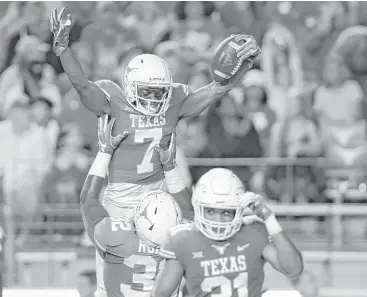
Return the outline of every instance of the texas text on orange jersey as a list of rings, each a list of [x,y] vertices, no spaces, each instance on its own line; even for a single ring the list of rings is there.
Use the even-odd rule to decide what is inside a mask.
[[[177,259],[182,265],[185,271],[186,285],[189,296],[196,297],[214,295],[220,297],[261,297],[261,291],[264,280],[264,260],[261,253],[269,241],[267,232],[263,224],[256,223],[242,227],[240,231],[228,240],[224,241],[214,241],[204,236],[196,227],[194,223],[176,226],[161,248],[160,254],[168,259]]]
[[[164,175],[158,155],[154,152],[154,148],[158,143],[163,147],[167,146],[171,134],[176,131],[176,127],[178,122],[180,109],[184,101],[191,92],[187,86],[179,84],[174,84],[173,89],[171,105],[164,114],[157,116],[150,116],[140,115],[130,107],[126,100],[122,89],[116,84],[108,80],[102,80],[95,82],[104,92],[109,100],[112,112],[111,116],[116,119],[113,133],[116,135],[125,131],[129,133],[128,137],[124,140],[116,150],[111,161],[109,173],[109,183],[122,183],[149,184],[163,179]]]

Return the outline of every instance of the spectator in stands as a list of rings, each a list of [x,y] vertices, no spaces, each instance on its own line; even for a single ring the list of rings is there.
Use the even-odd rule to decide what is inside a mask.
[[[21,226],[22,224],[21,233],[16,242],[18,245],[22,245],[27,237],[32,224],[33,218],[38,207],[40,186],[47,169],[48,157],[45,147],[45,139],[43,134],[37,126],[32,124],[31,117],[30,106],[26,103],[16,102],[11,106],[7,116],[7,120],[0,123],[0,137],[5,142],[1,147],[0,155],[2,164],[0,167],[4,168],[3,186],[5,197],[5,203],[10,206],[10,210],[13,216],[20,216]]]
[[[270,14],[267,14],[264,18],[263,7],[267,2],[247,1],[219,1],[214,3],[218,9],[223,23],[226,27],[230,33],[247,32],[251,32],[251,36],[252,34],[256,40],[261,40],[264,34],[268,24]]]
[[[215,158],[236,158],[240,157],[249,158],[263,157],[263,153],[259,136],[248,114],[246,107],[242,104],[238,103],[231,96],[227,96],[209,108],[206,123],[207,145],[198,157]],[[249,181],[252,175],[252,168],[239,166],[233,167],[229,166],[228,168],[233,171],[245,182]],[[193,171],[193,177],[196,181],[208,168],[195,167],[195,171]]]
[[[350,165],[362,154],[364,155],[366,151],[365,147],[366,143],[366,122],[363,118],[364,94],[358,82],[350,79],[350,73],[341,56],[335,55],[330,55],[327,60],[324,71],[324,83],[315,91],[314,98],[314,107],[317,117],[326,149],[326,155]]]
[[[109,5],[114,5],[115,8],[117,3],[107,2],[108,6],[98,4],[95,8],[98,15],[97,20],[83,29],[80,41],[87,44],[91,48],[93,59],[95,63],[94,71],[95,79],[113,79],[113,75],[121,53],[125,51],[125,48],[129,47],[133,44],[138,43],[136,39],[138,35],[136,27],[127,25],[121,19],[121,15],[118,10],[110,10]]]
[[[267,94],[264,81],[263,72],[257,69],[253,69],[246,73],[242,84],[245,89],[244,98],[244,104],[248,111],[251,119],[254,125],[256,130],[259,134],[261,141],[262,147],[264,152],[266,152],[265,155],[268,155],[269,140],[270,134],[271,129],[276,120],[276,116],[274,111],[267,105]]]
[[[314,98],[314,106],[315,110],[318,115],[318,119],[321,127],[324,130],[332,126],[350,126],[362,119],[362,102],[364,99],[363,91],[359,83],[351,79],[349,70],[341,57],[336,55],[329,55],[325,62],[323,77],[323,84],[315,91]]]
[[[52,36],[46,25],[47,18],[45,11],[45,6],[43,2],[30,1],[20,5],[13,8],[18,9],[16,13],[21,21],[21,26],[17,25],[17,32],[14,32],[9,41],[8,46],[6,53],[7,58],[4,69],[10,66],[15,56],[16,50],[17,45],[22,36],[26,35],[30,35],[36,37],[43,42],[47,42],[47,40]],[[52,52],[50,47],[46,50]],[[46,55],[44,59],[46,61]]]
[[[307,102],[305,93],[295,90],[290,99],[289,109],[293,113],[282,121],[275,124],[271,133],[270,146],[270,156],[279,157],[283,157],[298,158],[307,157],[311,158],[320,156],[322,152],[322,145],[319,132],[314,122],[309,119],[305,113],[306,110],[305,105]],[[307,202],[317,196],[315,193],[316,189],[314,183],[319,182],[310,166],[301,166],[295,165],[293,169],[294,185],[294,197],[292,197],[292,193],[288,192],[289,188],[287,184],[286,168],[282,166],[269,167],[267,174],[268,197],[278,200],[280,196],[289,201],[295,200],[301,202]],[[320,185],[325,181],[320,180]]]
[[[77,279],[77,290],[80,296],[81,297],[94,297],[94,291],[95,293],[97,283],[95,271],[89,270],[87,270],[80,273]]]
[[[55,161],[44,183],[46,188],[47,200],[52,203],[57,203],[66,207],[69,205],[77,203],[80,192],[83,185],[83,178],[85,178],[87,167],[89,164],[88,154],[84,148],[84,139],[82,134],[77,125],[70,123],[69,125],[65,125],[62,130]]]
[[[127,9],[127,14],[130,14],[130,18],[134,26],[137,30],[137,34],[136,38],[137,43],[145,48],[149,51],[152,52],[156,46],[160,42],[169,40],[171,32],[176,25],[175,21],[170,14],[165,14],[164,10],[160,8],[157,2],[132,2]]]
[[[262,50],[263,48],[262,60],[262,64],[265,77],[266,88],[269,96],[269,107],[275,111],[278,119],[283,119],[287,116],[289,100],[289,96],[288,92],[293,88],[303,88],[303,76],[301,58],[296,42],[291,32],[285,27],[279,24],[274,24],[264,36]]]
[[[338,37],[332,49],[332,53],[339,56],[343,59],[347,66],[352,78],[359,82],[361,86],[364,91],[364,95],[366,98],[367,90],[367,82],[365,78],[367,73],[367,26],[355,26],[344,30]],[[363,117],[367,120],[367,100],[364,100]],[[355,2],[358,7],[358,9],[362,7],[367,8],[367,4],[360,2]]]
[[[84,137],[76,124],[71,123],[66,125],[62,129],[56,157],[49,172],[43,182],[43,188],[45,201],[54,208],[69,209],[77,206],[81,190],[90,164],[88,156],[88,152],[84,148]],[[55,230],[56,233],[63,235],[80,235],[79,230],[69,229]],[[65,217],[61,215],[51,215],[46,219],[50,221],[65,222]],[[66,217],[68,222],[80,222],[80,215]]]
[[[203,64],[205,65],[197,65],[194,70],[194,73],[191,74],[188,81],[188,85],[194,90],[196,90],[207,85],[211,82],[211,79],[210,74],[207,68],[207,65]]]
[[[213,2],[209,1],[193,1],[189,2],[179,1],[176,5],[176,14],[179,21],[179,27],[172,33],[172,39],[180,43],[180,49],[179,53],[187,63],[194,64],[199,61],[205,60],[210,61],[213,51],[226,35],[226,31],[219,18],[219,14],[215,13],[216,8]]]
[[[24,16],[22,8],[26,2],[18,2],[14,1],[7,4],[7,9],[0,21],[0,39],[3,51],[6,51],[6,46],[7,48],[10,39],[18,32],[24,23]],[[7,67],[6,65],[10,63],[7,58],[8,58],[6,54],[2,54],[0,57],[0,73]]]
[[[171,73],[173,77],[173,81],[180,83],[187,83],[193,69],[186,63],[184,58],[179,54],[180,50],[180,43],[176,41],[167,41],[159,44],[157,46],[154,53],[164,59],[168,65],[170,69]]]
[[[15,8],[13,8],[14,12],[17,17],[15,22],[11,22],[9,27],[13,27],[9,33],[6,54],[6,59],[4,69],[10,66],[13,61],[15,50],[20,39],[25,35],[30,35],[39,39],[43,42],[49,45],[45,55],[44,62],[52,66],[53,69],[58,73],[63,72],[59,59],[51,49],[53,37],[49,29],[49,12],[47,9],[47,3],[38,1],[29,1],[19,5]],[[80,22],[74,21],[71,29],[70,40],[71,43],[80,38]]]
[[[51,66],[44,63],[45,53],[49,49],[49,45],[42,43],[36,36],[25,35],[18,43],[16,49],[16,63],[12,65],[3,72],[0,77],[0,110],[3,115],[3,117],[7,107],[13,101],[14,97],[18,97],[23,94],[29,96],[31,100],[35,99],[39,95],[48,93],[52,99],[56,110],[60,110],[61,100],[60,94],[57,88],[54,84],[55,73]],[[12,96],[8,95],[11,91]]]
[[[48,143],[49,157],[49,161],[53,160],[56,147],[60,132],[60,124],[54,119],[53,114],[53,104],[51,100],[46,97],[40,96],[35,99],[32,103],[32,113],[33,119],[36,124],[42,131],[45,135],[46,140],[44,144]]]
[[[186,157],[198,157],[204,150],[207,146],[206,120],[206,116],[204,115],[186,119],[182,119],[178,124],[177,129],[177,144],[183,151]]]

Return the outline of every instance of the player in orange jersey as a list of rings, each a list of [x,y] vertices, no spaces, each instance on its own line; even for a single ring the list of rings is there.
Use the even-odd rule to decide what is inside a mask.
[[[192,216],[192,207],[187,190],[180,180],[175,170],[174,160],[175,154],[174,136],[167,151],[158,147],[158,152],[169,181],[169,188],[171,195],[161,191],[152,191],[143,194],[134,213],[134,218],[118,218],[110,216],[98,199],[104,179],[107,173],[109,164],[114,151],[127,135],[126,133],[112,138],[111,131],[114,123],[114,119],[108,123],[107,116],[99,119],[99,129],[98,133],[99,145],[99,151],[85,181],[81,195],[81,210],[86,230],[97,251],[103,259],[102,266],[104,273],[104,281],[103,286],[106,290],[106,297],[150,297],[158,269],[163,258],[158,254],[160,245],[168,234],[170,229],[182,221],[182,216]]]
[[[260,51],[255,40],[249,35],[238,35],[239,40],[243,39],[249,41],[237,49],[238,57],[246,61],[240,71],[224,85],[214,82],[194,92],[186,85],[174,83],[169,69],[165,61],[155,55],[140,55],[132,59],[126,69],[121,86],[109,80],[102,80],[95,82],[89,81],[85,76],[82,68],[68,47],[71,19],[71,15],[65,16],[63,8],[59,14],[55,8],[51,16],[51,30],[54,35],[54,50],[60,58],[64,69],[74,87],[77,91],[84,106],[98,115],[107,113],[116,119],[114,133],[118,134],[125,130],[130,134],[125,141],[117,148],[111,161],[108,184],[104,199],[104,204],[110,213],[131,214],[132,208],[136,206],[141,193],[150,190],[162,189],[164,174],[158,157],[153,148],[158,144],[166,147],[172,134],[175,130],[179,119],[198,115],[212,103],[222,98],[224,94],[234,87],[240,80]]]
[[[283,231],[274,214],[268,209],[260,196],[250,192],[245,193],[245,188],[237,176],[227,169],[217,168],[209,171],[200,178],[194,190],[193,201],[195,216],[194,223],[179,225],[172,229],[167,239],[160,248],[160,254],[167,259],[162,271],[158,275],[152,297],[170,297],[180,283],[184,275],[186,279],[186,286],[189,296],[195,297],[206,296],[229,297],[260,297],[264,278],[264,265],[267,260],[276,269],[288,277],[295,277],[303,271],[303,262],[301,254]],[[251,209],[261,222],[254,222],[248,225],[243,225],[243,215]]]

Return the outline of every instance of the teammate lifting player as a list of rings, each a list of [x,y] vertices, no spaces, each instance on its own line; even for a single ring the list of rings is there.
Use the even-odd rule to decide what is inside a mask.
[[[192,208],[188,193],[178,177],[174,164],[175,150],[175,140],[173,135],[168,151],[158,148],[164,170],[167,175],[168,185],[171,195],[161,191],[154,191],[143,194],[134,213],[134,219],[111,217],[99,201],[99,195],[113,153],[120,143],[126,137],[127,133],[112,138],[111,132],[114,122],[113,118],[108,124],[108,116],[99,118],[98,133],[99,151],[86,179],[81,195],[81,210],[86,230],[96,249],[103,259],[104,283],[108,297],[150,297],[158,269],[163,257],[158,255],[160,245],[172,227],[176,226],[182,220],[181,209],[184,216],[192,217]]]
[[[240,81],[244,74],[252,66],[252,60],[256,58],[260,52],[258,45],[252,36],[246,35],[238,35],[235,39],[247,41],[242,46],[236,47],[237,55],[243,63],[239,71],[223,85],[219,83],[214,82],[194,92],[186,85],[173,83],[171,73],[165,61],[155,55],[140,55],[132,59],[127,67],[120,86],[109,80],[89,81],[85,75],[81,66],[68,47],[71,19],[70,13],[67,17],[64,8],[59,12],[55,9],[50,17],[51,30],[54,35],[54,51],[60,58],[63,67],[84,106],[99,116],[107,113],[116,119],[114,133],[118,134],[125,130],[130,134],[125,141],[118,147],[111,161],[108,178],[108,184],[104,198],[104,204],[109,213],[115,215],[132,215],[132,208],[136,206],[141,193],[146,191],[162,189],[164,176],[158,156],[154,151],[155,145],[160,144],[166,147],[171,135],[175,130],[179,119],[198,115],[211,104],[220,99]]]
[[[244,35],[237,35],[237,40],[247,40],[244,44],[236,49],[237,55],[243,64],[238,72],[223,85],[219,83],[214,82],[194,92],[186,85],[173,83],[171,74],[166,63],[156,55],[140,55],[132,59],[127,67],[120,86],[109,80],[102,80],[94,82],[88,80],[80,64],[68,47],[71,24],[71,15],[66,16],[63,8],[59,13],[55,8],[50,19],[50,28],[54,36],[53,49],[60,58],[62,65],[72,84],[78,93],[83,105],[98,116],[108,113],[117,120],[114,129],[115,135],[127,130],[128,136],[116,150],[109,166],[108,183],[103,200],[103,204],[110,215],[117,217],[127,216],[132,217],[134,209],[139,201],[142,193],[153,190],[162,190],[164,175],[158,156],[155,152],[154,147],[159,144],[166,148],[172,133],[176,131],[176,126],[180,118],[198,115],[211,104],[220,99],[240,81],[244,74],[252,66],[252,60],[256,58],[260,52],[256,42],[252,36]],[[103,261],[97,256],[97,280],[99,287],[103,284],[102,273],[99,269]],[[103,291],[97,294],[103,297]]]
[[[184,275],[186,279],[186,286],[189,296],[193,297],[206,296],[229,297],[260,297],[264,278],[264,265],[267,260],[276,269],[288,277],[295,277],[303,271],[303,262],[301,254],[283,231],[274,214],[269,210],[261,197],[251,192],[246,193],[243,183],[230,170],[219,168],[211,170],[202,176],[194,189],[193,200],[195,216],[195,222],[176,226],[171,230],[170,235],[160,248],[160,254],[167,259],[162,271],[159,272],[153,293],[153,297],[170,297],[180,283]],[[242,215],[250,209],[263,222],[254,222],[248,225],[243,225]]]

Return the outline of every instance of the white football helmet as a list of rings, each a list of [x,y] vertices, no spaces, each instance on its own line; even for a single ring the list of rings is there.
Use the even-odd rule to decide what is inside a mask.
[[[140,113],[150,116],[159,115],[167,111],[171,100],[173,87],[172,75],[165,61],[156,55],[147,54],[137,56],[130,61],[126,68],[122,84],[123,84],[126,94],[127,100],[131,107]]]
[[[173,197],[168,193],[161,191],[152,191],[144,194],[134,213],[134,222],[139,238],[148,245],[154,247],[158,247],[161,245],[168,234],[171,228],[182,222],[182,216],[181,209]]]
[[[245,187],[239,178],[230,170],[222,168],[216,168],[210,170],[201,177],[194,188],[192,201],[195,214],[195,223],[198,229],[207,237],[214,240],[225,240],[231,237],[240,230],[242,223],[242,219],[244,210],[241,206],[240,201],[241,196],[245,193]],[[235,215],[233,220],[229,222],[217,222],[206,219],[204,215],[205,208],[224,209],[235,210]]]

